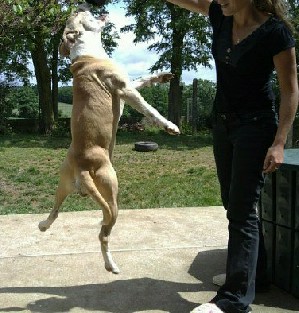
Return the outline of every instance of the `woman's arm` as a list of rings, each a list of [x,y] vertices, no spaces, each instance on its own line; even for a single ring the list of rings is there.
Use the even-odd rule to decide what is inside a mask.
[[[281,52],[274,57],[274,61],[280,88],[280,97],[279,120],[278,129],[273,144],[268,150],[264,164],[264,172],[267,173],[272,172],[282,164],[284,155],[284,146],[286,142],[288,133],[290,130],[295,117],[298,105],[298,92],[297,69],[296,63],[295,48],[292,48]]]
[[[213,0],[167,0],[167,1],[186,9],[190,11],[197,12],[202,14],[208,16],[209,12],[209,7],[212,1]]]

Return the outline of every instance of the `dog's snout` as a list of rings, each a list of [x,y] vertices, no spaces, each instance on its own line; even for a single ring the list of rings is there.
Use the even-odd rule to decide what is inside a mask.
[[[80,35],[80,32],[78,31],[68,31],[66,34],[66,39],[71,41],[75,41]]]
[[[72,31],[68,31],[67,33],[67,37],[69,35],[71,35],[75,36],[80,34],[80,32],[76,30]]]

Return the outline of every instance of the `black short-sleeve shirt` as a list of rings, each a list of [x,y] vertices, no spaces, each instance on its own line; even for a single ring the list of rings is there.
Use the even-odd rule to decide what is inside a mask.
[[[209,12],[209,16],[213,31],[213,36],[212,53],[215,60],[217,75],[217,91],[213,109],[217,112],[223,112],[246,113],[258,111],[270,111],[274,109],[275,96],[272,90],[272,81],[274,68],[273,57],[280,52],[287,49],[295,46],[295,42],[290,31],[284,23],[274,16],[269,16],[265,23],[258,28],[251,34],[235,46],[232,41],[232,36],[233,16],[223,16],[220,5],[213,1],[210,6]]]

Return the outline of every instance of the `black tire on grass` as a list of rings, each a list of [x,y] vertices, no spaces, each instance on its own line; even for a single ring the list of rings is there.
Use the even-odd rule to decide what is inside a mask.
[[[142,141],[140,142],[136,142],[135,145],[135,151],[142,152],[152,152],[157,150],[159,146],[158,145],[157,143],[148,141]]]

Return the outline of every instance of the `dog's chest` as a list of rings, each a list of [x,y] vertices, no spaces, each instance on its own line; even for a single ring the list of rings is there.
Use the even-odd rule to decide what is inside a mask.
[[[73,107],[71,123],[72,127],[72,134],[74,138],[80,138],[80,141],[89,141],[95,143],[100,141],[102,146],[107,146],[111,140],[112,133],[119,120],[119,98],[116,91],[110,88],[109,88],[105,82],[105,75],[111,77],[111,69],[105,67],[97,62],[87,62],[79,59],[78,61],[73,63],[71,70],[73,74]]]

